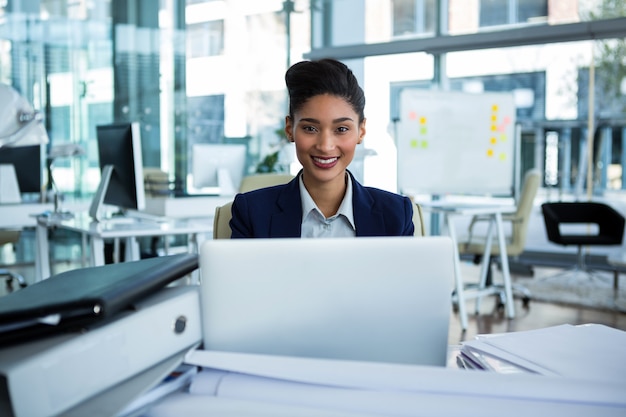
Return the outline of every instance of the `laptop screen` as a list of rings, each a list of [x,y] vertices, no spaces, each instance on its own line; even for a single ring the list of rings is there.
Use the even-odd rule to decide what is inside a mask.
[[[454,285],[453,246],[449,237],[367,237],[352,239],[247,239],[206,241],[201,248],[200,261],[203,332],[204,349],[209,350],[335,359],[445,366],[452,291]]]

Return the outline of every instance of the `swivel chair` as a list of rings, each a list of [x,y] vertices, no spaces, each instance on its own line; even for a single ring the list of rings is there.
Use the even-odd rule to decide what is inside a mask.
[[[621,245],[624,233],[625,217],[608,204],[587,201],[589,202],[551,202],[542,204],[542,208],[548,241],[563,246],[577,245],[577,261],[574,267],[557,275],[581,274],[589,279],[594,276],[593,271],[586,266],[583,246],[600,246]],[[575,226],[587,226],[586,230],[581,230]]]
[[[502,214],[503,223],[511,224],[511,232],[506,238],[507,242],[506,246],[507,256],[512,257],[517,257],[524,251],[526,242],[530,217],[537,192],[541,182],[541,173],[538,169],[528,170],[524,177],[522,189],[517,203],[515,212]],[[459,253],[473,255],[478,260],[483,256],[486,242],[486,237],[476,235],[474,228],[478,223],[487,219],[481,216],[473,216],[469,225],[469,236],[467,241],[459,243]],[[492,260],[500,255],[499,245],[492,245],[491,247],[489,263],[484,267],[479,286],[484,287],[491,278],[492,274]],[[527,306],[531,298],[530,290],[518,284],[512,284],[513,295],[522,298],[523,304]],[[499,294],[500,298],[499,307],[503,306],[505,300],[504,287]]]

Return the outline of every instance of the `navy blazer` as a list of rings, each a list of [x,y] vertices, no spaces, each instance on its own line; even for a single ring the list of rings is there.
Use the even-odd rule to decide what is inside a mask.
[[[301,236],[302,208],[299,186],[299,175],[286,184],[264,188],[236,195],[232,207],[232,217],[230,224],[233,238],[284,238]],[[353,189],[353,213],[357,237],[370,236],[413,236],[414,231],[412,203],[409,198],[376,188],[362,186],[350,173]]]

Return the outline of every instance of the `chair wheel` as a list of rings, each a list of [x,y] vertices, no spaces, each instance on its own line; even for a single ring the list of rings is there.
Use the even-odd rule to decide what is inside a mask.
[[[525,308],[529,307],[529,304],[531,300],[530,297],[528,297],[526,296],[522,298],[522,303]]]

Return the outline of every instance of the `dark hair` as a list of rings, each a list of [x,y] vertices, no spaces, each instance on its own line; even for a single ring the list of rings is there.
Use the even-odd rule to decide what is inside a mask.
[[[319,95],[327,94],[343,98],[350,104],[359,117],[359,122],[364,120],[365,95],[352,71],[344,64],[336,60],[328,58],[314,61],[302,61],[290,66],[285,75],[285,80],[289,96],[289,116],[293,117],[295,111],[299,110],[310,98]]]

